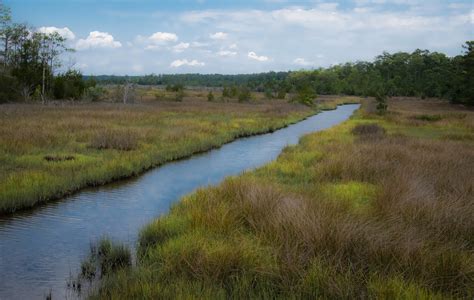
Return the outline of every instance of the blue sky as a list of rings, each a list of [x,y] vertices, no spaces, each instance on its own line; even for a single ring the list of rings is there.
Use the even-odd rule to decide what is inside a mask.
[[[14,22],[27,22],[38,30],[46,32],[57,31],[67,38],[69,45],[78,50],[65,59],[64,66],[78,68],[86,74],[107,74],[130,75],[154,73],[247,73],[324,67],[343,62],[361,60],[371,60],[383,51],[412,51],[418,48],[444,52],[451,56],[461,54],[463,42],[474,38],[474,9],[472,0],[447,1],[429,0],[357,0],[335,1],[314,0],[300,1],[279,0],[233,1],[197,0],[154,1],[146,0],[127,1],[123,0],[103,1],[81,0],[3,0],[12,10]]]

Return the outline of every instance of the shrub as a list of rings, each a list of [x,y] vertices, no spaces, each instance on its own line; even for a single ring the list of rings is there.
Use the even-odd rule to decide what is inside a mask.
[[[103,100],[103,99],[107,93],[106,89],[104,87],[98,86],[91,87],[93,86],[89,87],[85,90],[84,98],[87,100],[92,101],[99,101]]]
[[[241,87],[238,94],[238,101],[241,102],[246,102],[250,101],[251,97],[251,94],[249,89],[247,88],[249,87]]]
[[[178,92],[177,90],[175,97],[175,101],[180,102],[182,102],[184,98],[185,94],[183,90],[179,90]]]
[[[380,114],[384,114],[387,110],[388,106],[386,102],[386,95],[380,93],[376,95],[376,104],[377,102],[376,108],[378,113]]]
[[[442,119],[442,116],[440,115],[436,115],[423,114],[419,115],[416,115],[414,118],[418,120],[432,122],[438,121]]]
[[[207,96],[208,101],[212,102],[212,100],[213,102],[215,98],[212,92],[213,91],[210,91]]]
[[[58,155],[47,155],[43,157],[47,161],[55,162],[66,161],[74,160],[75,158],[74,156],[70,155],[66,156]]]
[[[356,125],[351,132],[355,135],[362,136],[366,136],[370,135],[373,136],[377,136],[384,135],[385,133],[385,129],[379,125],[377,124],[358,124],[360,125]]]

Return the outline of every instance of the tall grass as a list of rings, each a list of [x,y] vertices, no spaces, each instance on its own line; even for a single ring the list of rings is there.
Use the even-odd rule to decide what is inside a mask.
[[[203,95],[202,98],[188,98],[182,103],[160,101],[146,104],[126,105],[101,103],[57,106],[20,105],[0,105],[0,214],[6,214],[66,195],[86,186],[103,184],[121,178],[133,176],[160,164],[214,148],[239,137],[271,131],[302,119],[316,112],[304,106],[289,104],[284,101],[257,101],[251,104],[225,103],[209,103]],[[334,106],[340,99],[328,96],[323,102]]]
[[[432,123],[414,125],[412,114],[403,111],[408,107],[419,113],[439,114],[443,104],[400,99],[389,103],[390,112],[383,117],[362,111],[349,121],[335,128],[304,137],[299,145],[287,148],[277,160],[257,170],[227,180],[218,186],[202,189],[186,197],[167,215],[154,221],[141,231],[138,248],[138,267],[127,271],[121,271],[105,278],[94,297],[121,298],[164,298],[176,295],[186,298],[200,297],[219,298],[308,298],[341,299],[363,298],[412,299],[472,298],[474,294],[474,164],[474,148],[470,140],[457,140],[442,138],[438,131],[450,130],[469,134],[473,113],[467,111],[463,122],[454,119],[443,127]],[[375,133],[378,138],[366,138]]]

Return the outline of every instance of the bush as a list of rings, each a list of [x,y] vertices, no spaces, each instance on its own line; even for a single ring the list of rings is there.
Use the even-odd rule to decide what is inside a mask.
[[[386,95],[380,93],[376,95],[376,104],[377,102],[376,108],[378,113],[380,114],[384,114],[387,110],[388,106],[386,102]]]
[[[18,92],[17,93],[18,87],[18,82],[15,77],[3,74],[0,74],[0,103],[11,101],[14,101],[20,98],[20,96]]]
[[[213,102],[215,98],[212,92],[213,91],[210,91],[207,96],[208,101],[212,102],[212,100]]]
[[[54,83],[53,92],[55,99],[78,99],[82,97],[86,88],[86,85],[82,75],[79,71],[74,70],[70,70],[63,74],[60,74],[54,78]]]
[[[385,133],[385,129],[377,124],[358,124],[360,125],[356,125],[351,132],[355,135],[362,136],[377,136],[384,135]]]
[[[241,87],[238,94],[238,101],[241,102],[246,102],[250,101],[251,97],[251,94],[249,89],[247,88],[249,87]]]
[[[184,98],[185,94],[183,90],[179,90],[178,92],[177,90],[175,97],[175,101],[180,102],[182,102]]]
[[[418,120],[432,122],[438,121],[442,119],[442,116],[440,115],[433,115],[424,114],[420,115],[416,115],[414,118]]]
[[[92,87],[89,87],[85,90],[84,97],[86,100],[93,101],[99,101],[103,100],[103,99],[107,93],[106,89],[100,86],[94,86],[96,87],[90,86]]]

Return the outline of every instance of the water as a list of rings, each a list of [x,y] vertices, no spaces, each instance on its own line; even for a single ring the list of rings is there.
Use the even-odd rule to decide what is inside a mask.
[[[112,238],[134,245],[140,228],[154,218],[167,212],[172,204],[183,196],[202,186],[214,185],[222,181],[224,177],[237,174],[264,164],[275,159],[284,147],[291,144],[296,144],[301,136],[311,132],[325,129],[346,120],[359,105],[344,105],[332,111],[326,111],[283,129],[268,134],[240,139],[214,150],[180,161],[166,164],[150,171],[136,178],[96,188],[88,189],[60,201],[46,205],[27,213],[19,214],[0,220],[0,299],[41,299],[51,291],[54,299],[72,297],[66,288],[66,281],[70,274],[76,274],[80,265],[80,261],[88,254],[90,242],[106,235]]]

